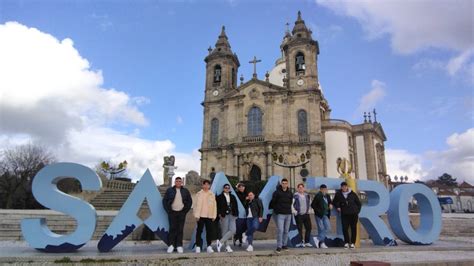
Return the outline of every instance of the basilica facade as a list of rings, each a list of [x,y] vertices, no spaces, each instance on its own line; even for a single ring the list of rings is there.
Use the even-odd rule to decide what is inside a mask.
[[[237,176],[241,180],[264,180],[273,175],[288,177],[291,170],[280,165],[306,161],[296,172],[296,180],[302,179],[301,175],[339,177],[337,162],[343,160],[350,163],[351,167],[347,169],[354,178],[385,181],[386,171],[384,144],[386,137],[380,123],[367,117],[363,123],[355,125],[339,119],[332,119],[330,106],[322,91],[318,74],[318,56],[320,52],[318,42],[312,38],[312,32],[306,26],[299,11],[298,17],[291,32],[287,29],[280,47],[282,56],[276,62],[275,67],[260,80],[254,70],[253,78],[243,83],[243,77],[238,79],[239,58],[232,50],[224,26],[214,48],[209,47],[209,53],[205,59],[206,67],[206,80],[204,100],[202,104],[204,109],[203,134],[201,149],[201,176],[206,178],[214,173],[222,171],[229,176]],[[254,66],[259,61],[254,57]]]

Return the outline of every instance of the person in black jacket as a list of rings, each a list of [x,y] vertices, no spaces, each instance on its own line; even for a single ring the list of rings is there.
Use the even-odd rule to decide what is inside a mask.
[[[245,205],[246,201],[247,194],[245,184],[242,183],[238,183],[236,187],[237,189],[236,194],[238,198],[243,205]],[[237,230],[234,236],[234,241],[233,243],[235,247],[237,241],[239,241],[239,246],[242,246],[243,240],[243,236],[245,233],[247,229],[246,227],[246,223],[245,223],[240,227],[242,228],[237,228]]]
[[[357,236],[357,231],[358,215],[361,209],[361,203],[356,193],[351,190],[346,182],[341,182],[341,190],[337,191],[333,203],[334,205],[341,216],[345,245],[344,248],[355,248],[355,243]],[[351,231],[351,235],[349,238],[349,226]]]
[[[227,244],[227,240],[235,234],[236,230],[236,220],[239,214],[238,209],[237,200],[235,196],[231,194],[230,185],[226,183],[223,187],[223,191],[220,195],[216,197],[217,209],[221,230],[222,238],[217,240],[216,243],[217,250],[219,253],[224,244],[227,252],[233,252],[232,248]]]
[[[183,185],[183,181],[181,177],[176,177],[174,182],[175,184],[174,186],[167,189],[163,198],[163,206],[165,210],[168,214],[169,224],[169,231],[168,244],[169,246],[167,252],[172,253],[176,247],[178,253],[183,253],[183,231],[187,212],[189,211],[192,205],[192,200],[190,192],[181,185]]]
[[[312,203],[310,204],[313,209],[315,214],[315,218],[318,230],[318,236],[313,238],[315,243],[316,248],[328,248],[325,242],[326,237],[327,233],[331,231],[330,220],[330,213],[333,207],[330,195],[328,193],[327,185],[323,184],[320,187],[320,191],[316,194]]]
[[[288,180],[285,178],[283,178],[280,183],[276,190],[272,195],[271,206],[273,209],[273,214],[276,215],[277,227],[277,247],[276,252],[280,253],[282,249],[287,251],[288,234],[291,222],[292,214],[293,195],[290,190],[288,184]]]
[[[263,204],[259,198],[255,198],[255,194],[252,192],[248,192],[247,200],[245,204],[247,229],[246,233],[248,244],[247,251],[252,253],[253,249],[253,236],[254,232],[258,229],[259,225],[263,220]]]

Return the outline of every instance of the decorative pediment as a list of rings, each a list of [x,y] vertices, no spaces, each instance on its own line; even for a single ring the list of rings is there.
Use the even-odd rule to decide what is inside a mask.
[[[386,141],[387,139],[382,126],[380,123],[376,122],[374,124],[375,128],[375,132],[384,140],[382,141]]]
[[[246,95],[246,94],[250,96],[251,91],[247,92],[248,89],[252,90],[257,87],[260,88],[264,88],[260,91],[260,95],[270,91],[272,92],[276,92],[287,91],[287,88],[282,87],[271,83],[256,79],[252,79],[247,82],[241,85],[237,88],[231,91],[224,95],[224,99],[227,99],[232,98],[238,95]],[[252,94],[255,95],[255,93]]]

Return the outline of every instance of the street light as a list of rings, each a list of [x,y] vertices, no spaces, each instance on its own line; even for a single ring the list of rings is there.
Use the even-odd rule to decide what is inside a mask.
[[[295,154],[279,154],[279,155],[275,152],[272,153],[272,158],[275,164],[281,167],[286,168],[290,170],[290,186],[291,188],[295,188],[296,184],[296,169],[297,167],[301,167],[305,168],[306,164],[310,163],[311,154],[309,150],[305,153],[301,153],[299,157]]]

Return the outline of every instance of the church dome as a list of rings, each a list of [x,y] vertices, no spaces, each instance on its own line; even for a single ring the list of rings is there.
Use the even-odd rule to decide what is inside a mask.
[[[276,85],[284,87],[283,86],[283,80],[285,76],[286,78],[286,67],[285,60],[281,58],[280,58],[276,61],[275,66],[269,73],[269,82]]]

